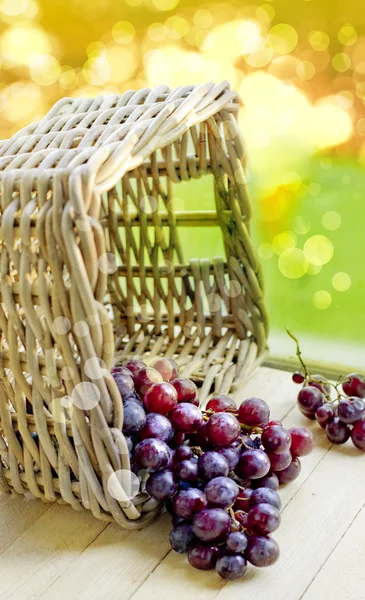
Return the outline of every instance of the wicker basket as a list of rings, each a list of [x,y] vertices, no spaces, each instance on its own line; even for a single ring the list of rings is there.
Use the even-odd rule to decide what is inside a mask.
[[[226,82],[170,89],[165,86],[92,99],[63,99],[39,122],[31,124],[0,145],[1,218],[0,485],[3,491],[34,495],[45,501],[64,501],[77,510],[88,508],[97,518],[116,521],[126,528],[138,528],[154,517],[160,508],[143,492],[131,501],[117,478],[118,494],[111,493],[110,482],[120,470],[129,472],[129,454],[122,431],[123,405],[110,371],[113,364],[131,356],[147,358],[162,354],[177,359],[183,373],[200,384],[202,402],[214,390],[225,394],[248,376],[263,357],[266,345],[267,319],[263,301],[262,273],[249,235],[250,205],[246,190],[244,149],[237,127],[238,98]],[[173,184],[200,177],[212,173],[216,211],[175,212]],[[178,231],[181,227],[189,227],[191,237],[199,231],[196,227],[221,227],[226,257],[186,262]]]

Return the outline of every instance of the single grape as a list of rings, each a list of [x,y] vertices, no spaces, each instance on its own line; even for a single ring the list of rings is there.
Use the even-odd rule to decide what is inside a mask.
[[[365,452],[365,420],[361,420],[356,423],[355,423],[351,432],[351,437],[352,441],[356,448]]]
[[[332,404],[328,403],[325,403],[317,409],[315,414],[315,418],[321,427],[324,429],[328,424],[336,416],[336,412]]]
[[[240,405],[238,413],[240,422],[250,427],[260,427],[267,425],[270,419],[270,411],[269,407],[266,402],[259,398],[252,397],[245,400]]]
[[[132,359],[125,362],[123,366],[127,369],[134,375],[142,368],[146,367],[146,365],[142,360],[136,359]]]
[[[272,470],[277,473],[277,472],[282,470],[288,467],[290,464],[292,460],[292,456],[290,451],[287,451],[280,454],[272,453],[268,454]]]
[[[171,547],[175,551],[179,553],[186,553],[189,549],[192,544],[197,542],[197,539],[193,532],[191,522],[184,520],[179,523],[175,525],[170,533],[169,539]]]
[[[270,461],[267,455],[264,451],[257,449],[259,450],[249,450],[241,454],[238,465],[235,470],[236,474],[240,477],[252,479],[257,479],[266,475],[270,469]]]
[[[143,408],[134,402],[127,402],[124,404],[123,425],[123,434],[128,435],[135,434],[143,428],[146,422],[146,414]]]
[[[240,490],[235,502],[234,507],[233,507],[235,511],[240,510],[246,512],[248,512],[250,508],[250,498],[253,492],[254,491],[250,488],[245,488],[244,490]]]
[[[237,440],[241,432],[240,424],[234,415],[223,412],[212,414],[206,425],[206,432],[208,440],[214,445],[223,446],[228,445]]]
[[[281,500],[279,494],[275,491],[269,488],[256,488],[251,495],[249,500],[249,504],[251,508],[256,505],[263,504],[270,504],[278,510],[282,509],[281,508]]]
[[[220,555],[216,563],[215,568],[217,572],[223,579],[230,580],[234,580],[239,578],[243,576],[247,569],[247,562],[245,558],[241,554],[225,552],[225,553]]]
[[[208,451],[199,457],[198,462],[199,470],[202,478],[208,481],[216,477],[223,476],[227,476],[229,472],[228,462],[223,456],[214,451]]]
[[[167,443],[172,439],[174,432],[172,425],[168,418],[160,414],[156,413],[147,414],[146,422],[143,428],[139,431],[139,435],[140,439],[153,438],[159,439]]]
[[[132,376],[132,372],[127,368],[124,366],[116,366],[112,368],[111,373],[113,376],[114,377],[118,375],[116,374],[125,375],[130,377]]]
[[[351,432],[350,428],[337,417],[336,417],[327,425],[325,430],[328,440],[335,444],[343,444],[349,439]]]
[[[184,442],[185,440],[185,434],[181,432],[175,432],[169,443],[170,447],[178,449]]]
[[[298,395],[298,405],[301,411],[308,417],[308,413],[314,417],[316,411],[324,402],[324,396],[322,392],[316,387],[310,386],[304,386],[300,391]]]
[[[147,481],[146,486],[147,493],[154,498],[159,501],[163,501],[173,496],[178,490],[178,486],[175,480],[174,476],[172,472],[167,470],[163,470],[163,471],[152,473]]]
[[[208,402],[206,406],[206,410],[210,410],[216,413],[228,411],[233,411],[237,410],[235,402],[232,398],[226,395],[214,395]]]
[[[270,566],[275,563],[279,556],[280,552],[279,547],[276,541],[270,537],[266,536],[253,536],[248,539],[247,548],[245,552],[245,555],[248,561],[255,566],[262,567]]]
[[[279,488],[279,483],[277,475],[275,473],[269,472],[267,475],[262,478],[257,479],[252,481],[252,487],[256,489],[259,488],[267,488],[272,489],[276,492]]]
[[[233,470],[237,465],[239,460],[240,452],[240,448],[238,447],[234,447],[232,445],[228,446],[223,446],[216,449],[216,452],[220,454],[225,457],[228,463],[229,469],[229,470]]]
[[[187,519],[193,519],[194,515],[203,509],[207,506],[207,499],[205,495],[201,490],[194,488],[188,488],[190,489],[181,490],[175,495],[172,502],[172,506],[175,514],[180,517]]]
[[[198,543],[191,546],[188,551],[188,560],[190,564],[194,567],[198,569],[205,570],[213,569],[217,561],[219,554],[219,550],[217,546],[209,544]]]
[[[170,459],[170,450],[166,443],[159,439],[147,438],[138,443],[135,449],[134,459],[139,466],[146,469],[151,472],[158,471],[166,467]]]
[[[114,375],[114,379],[118,388],[118,390],[123,400],[134,394],[135,390],[134,381],[130,375],[126,375],[122,373],[117,373]]]
[[[178,402],[184,402],[191,403],[199,407],[198,392],[197,387],[194,382],[186,378],[177,378],[170,382],[174,387],[177,393],[178,398]]]
[[[315,387],[321,391],[322,392],[328,394],[330,394],[331,390],[331,386],[328,382],[327,378],[319,374],[313,374],[315,375],[311,375],[308,385],[311,386]]]
[[[261,442],[267,452],[274,452],[278,454],[289,450],[291,443],[291,437],[289,431],[283,427],[279,426],[269,426],[271,427],[266,427],[262,434],[261,438]]]
[[[300,456],[298,457],[308,455],[312,451],[315,446],[315,438],[312,432],[308,429],[304,427],[293,427],[289,429],[292,441],[290,451],[293,457]]]
[[[221,476],[210,480],[205,487],[205,492],[208,502],[215,506],[222,508],[227,508],[233,505],[237,498],[239,491],[237,484],[230,478]]]
[[[351,373],[346,376],[346,381],[342,385],[343,392],[348,396],[354,396],[362,398],[365,398],[365,376],[357,373]]]
[[[206,508],[195,514],[193,522],[193,530],[195,535],[201,540],[205,542],[223,540],[230,530],[231,524],[231,519],[227,512],[220,508]]]
[[[292,379],[294,383],[298,384],[302,384],[305,380],[305,378],[303,374],[299,372],[294,372],[292,376]]]
[[[248,513],[247,522],[247,526],[248,532],[252,535],[266,535],[275,531],[280,526],[281,519],[279,511],[273,506],[270,504],[264,503],[253,506]]]
[[[169,416],[175,431],[179,431],[185,433],[192,433],[197,431],[202,426],[204,421],[203,416],[201,410],[197,407],[191,404],[187,403],[180,403],[174,408]]]
[[[180,478],[183,481],[194,482],[199,479],[199,470],[197,462],[193,462],[192,460],[183,460],[177,464],[175,468],[175,472],[176,476]]]
[[[246,534],[242,532],[238,531],[229,533],[226,539],[226,548],[232,552],[240,553],[244,552],[247,546],[248,539]]]
[[[155,358],[150,362],[149,366],[155,369],[160,373],[162,377],[165,382],[169,382],[174,379],[178,376],[178,366],[176,362],[171,359],[167,358]]]
[[[338,416],[342,422],[348,424],[352,424],[360,420],[364,417],[365,413],[365,402],[361,398],[355,397],[350,397],[347,399],[345,399],[340,402],[337,410]]]
[[[162,383],[163,379],[161,375],[157,370],[150,367],[143,367],[137,371],[133,375],[133,377],[135,388],[139,394],[144,395],[151,386],[156,383]]]
[[[301,470],[301,464],[299,458],[295,457],[292,461],[290,465],[286,468],[276,473],[279,481],[280,485],[284,485],[293,481],[299,477]]]
[[[265,428],[267,427],[276,426],[282,427],[282,422],[277,420],[271,420]]]
[[[174,409],[177,404],[177,393],[174,387],[169,383],[164,382],[160,383],[156,383],[150,386],[146,391],[144,395],[144,402],[145,406],[148,411],[165,415]]]
[[[185,460],[190,460],[193,456],[193,451],[191,447],[184,445],[183,445],[175,449],[175,455],[174,460],[176,464]]]

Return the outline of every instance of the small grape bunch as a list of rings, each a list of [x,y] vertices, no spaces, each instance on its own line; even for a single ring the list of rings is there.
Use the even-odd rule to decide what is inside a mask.
[[[293,374],[292,378],[295,383],[302,385],[297,398],[298,407],[302,414],[308,418],[316,421],[324,430],[329,441],[335,444],[344,444],[351,438],[352,442],[356,448],[365,452],[365,376],[357,373],[351,373],[341,378],[335,383],[331,383],[323,376],[317,374],[313,375],[309,372],[302,358],[298,340],[292,333],[288,332],[291,337],[295,340],[297,348],[297,355],[302,367],[302,372],[298,371]]]
[[[248,398],[237,407],[233,399],[225,395],[216,395],[210,398],[204,410],[199,407],[197,386],[190,380],[179,376],[177,364],[171,359],[157,358],[148,364],[136,359],[114,368],[112,373],[122,398],[124,411],[123,432],[126,438],[133,472],[141,476],[149,473],[144,490],[158,502],[164,502],[167,510],[172,516],[171,546],[174,551],[187,554],[189,564],[198,569],[213,569],[226,580],[237,579],[245,574],[248,563],[258,567],[271,566],[279,557],[279,546],[271,536],[279,527],[281,520],[281,501],[278,493],[279,485],[289,483],[299,476],[301,468],[300,457],[309,453],[314,445],[313,433],[302,427],[287,429],[278,421],[270,420],[270,408],[261,398]]]

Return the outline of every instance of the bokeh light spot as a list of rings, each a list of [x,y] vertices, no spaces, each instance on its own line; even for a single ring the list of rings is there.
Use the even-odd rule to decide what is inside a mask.
[[[275,10],[272,5],[268,4],[263,4],[257,8],[256,11],[256,16],[258,20],[262,23],[268,24],[269,23],[274,19],[275,15]]]
[[[303,80],[308,80],[312,78],[315,74],[316,70],[315,71],[315,66],[312,62],[308,61],[302,61],[297,65],[296,72],[299,78]]]
[[[135,36],[135,28],[133,24],[128,21],[119,21],[113,26],[112,31],[112,36],[115,41],[120,44],[128,44],[132,42]]]
[[[350,288],[351,284],[351,277],[345,272],[338,272],[333,276],[332,280],[332,284],[335,290],[342,292],[346,291]]]
[[[90,410],[97,406],[100,401],[101,394],[97,386],[90,382],[81,382],[74,387],[72,394],[72,399],[75,405],[82,410]]]
[[[140,487],[140,482],[138,476],[131,471],[126,469],[121,469],[112,473],[108,479],[107,484],[108,491],[111,497],[122,503],[133,498],[138,494]]]
[[[95,380],[101,379],[109,373],[107,369],[106,364],[103,360],[98,357],[92,357],[87,359],[85,363],[84,368],[85,373],[90,379]]]
[[[325,236],[321,235],[314,235],[307,239],[304,245],[304,251],[307,261],[315,265],[323,265],[328,263],[332,259],[334,252],[334,248],[332,243],[330,239]]]
[[[353,45],[357,40],[357,33],[352,24],[346,23],[341,28],[338,34],[338,39],[342,45],[350,46]]]
[[[274,51],[278,54],[288,54],[293,51],[296,47],[298,42],[298,36],[297,32],[294,27],[288,24],[281,23],[273,26],[270,30],[268,34],[267,38],[270,44]]]
[[[295,248],[296,244],[296,236],[290,231],[284,231],[274,237],[272,244],[273,249],[276,254],[280,255],[286,250],[290,249]]]
[[[68,333],[71,329],[71,323],[69,319],[65,317],[61,316],[54,318],[53,325],[54,331],[59,335],[64,335]]]
[[[306,217],[300,216],[298,216],[294,218],[293,223],[293,228],[294,232],[300,235],[304,235],[310,231],[311,225],[310,221]]]
[[[322,310],[326,309],[331,305],[332,299],[331,295],[328,291],[322,290],[318,290],[320,291],[315,292],[313,296],[313,303],[316,308]]]
[[[279,256],[278,263],[278,267],[281,273],[286,277],[290,279],[298,279],[302,277],[307,273],[309,264],[303,250],[296,248],[291,248],[286,250]]]
[[[268,243],[263,243],[259,245],[258,250],[259,256],[263,259],[268,260],[272,258],[274,254],[273,252],[272,245]]]
[[[329,45],[330,40],[328,35],[324,32],[316,30],[315,31],[311,31],[308,35],[308,41],[312,48],[317,51],[321,51],[326,50]]]
[[[56,82],[60,75],[61,71],[60,65],[56,58],[50,55],[40,55],[31,62],[29,69],[32,80],[36,83],[40,85],[46,86],[51,85]]]
[[[333,56],[332,61],[332,65],[335,70],[339,72],[344,72],[348,70],[351,66],[351,59],[349,55],[345,53],[338,53]]]
[[[105,57],[101,56],[96,56],[98,57],[88,59],[85,63],[82,72],[84,79],[85,77],[86,82],[92,85],[99,86],[103,85],[109,81],[111,74],[111,69],[110,65],[108,61]]]
[[[193,21],[196,26],[197,27],[201,29],[208,29],[212,26],[213,22],[213,17],[212,13],[208,10],[204,9],[200,9],[195,12],[195,13],[193,17]]]
[[[111,274],[116,272],[118,268],[117,259],[115,254],[111,253],[103,253],[98,259],[98,267],[101,272],[105,274]]]
[[[29,0],[2,0],[0,4],[0,11],[4,14],[10,16],[16,16],[20,15],[25,12],[29,4]]]
[[[179,5],[179,0],[152,0],[154,5],[158,10],[163,11],[170,11],[177,7],[178,3]]]
[[[325,228],[330,231],[333,231],[338,229],[341,225],[341,218],[340,214],[335,211],[328,211],[323,215],[322,219],[322,223]]]

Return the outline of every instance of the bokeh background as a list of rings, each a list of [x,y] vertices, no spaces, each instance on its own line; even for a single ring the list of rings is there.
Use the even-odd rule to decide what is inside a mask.
[[[0,0],[0,138],[7,138],[21,127],[39,118],[62,96],[93,96],[167,83],[173,86],[227,78],[243,99],[240,121],[250,155],[249,181],[255,212],[254,235],[264,267],[272,331],[271,344],[273,352],[285,353],[291,345],[284,332],[287,325],[304,340],[305,350],[315,358],[361,365],[365,349],[365,14],[361,0],[311,0],[252,2],[230,0],[226,2],[176,0]],[[212,183],[207,178],[182,185],[177,192],[179,208],[213,208]],[[203,230],[186,244],[187,256],[212,256],[223,253],[219,230],[215,236]]]

